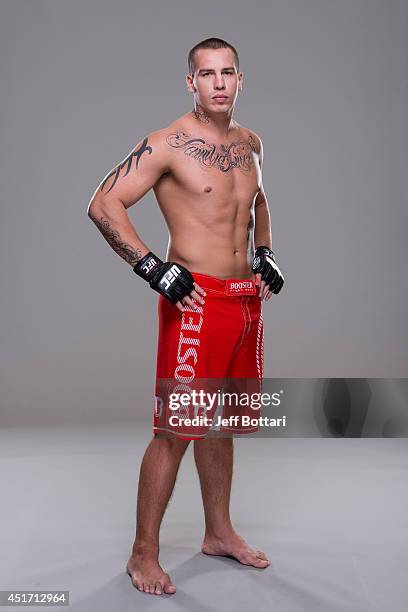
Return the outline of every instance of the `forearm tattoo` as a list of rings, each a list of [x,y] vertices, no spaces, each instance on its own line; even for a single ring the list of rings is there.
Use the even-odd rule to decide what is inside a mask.
[[[147,145],[148,139],[146,136],[143,141],[138,148],[130,153],[128,157],[115,168],[104,180],[101,186],[101,191],[103,192],[105,186],[109,179],[113,177],[112,183],[105,193],[109,193],[116,183],[120,175],[120,171],[127,166],[125,173],[124,172],[123,177],[127,176],[131,169],[133,161],[133,158],[136,158],[136,170],[143,154],[147,152],[150,154],[152,153],[152,147]]]
[[[248,141],[243,140],[234,142],[227,145],[221,144],[220,146],[206,142],[203,138],[192,138],[184,132],[177,132],[167,136],[166,141],[168,145],[175,149],[180,149],[184,151],[184,154],[195,159],[204,167],[213,167],[225,173],[237,168],[244,173],[248,173],[254,163],[252,152],[257,152],[255,140],[250,135]]]
[[[142,258],[142,254],[140,250],[133,247],[129,244],[123,241],[118,231],[112,228],[108,220],[103,217],[99,218],[92,216],[93,220],[107,241],[118,254],[126,261],[133,266]]]
[[[205,123],[207,124],[211,121],[208,115],[205,111],[201,106],[197,104],[195,109],[192,112],[196,119],[200,121],[201,123]]]

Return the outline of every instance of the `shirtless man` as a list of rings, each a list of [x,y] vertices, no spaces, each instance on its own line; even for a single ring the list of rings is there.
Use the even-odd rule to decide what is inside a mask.
[[[284,279],[274,259],[268,206],[261,179],[262,143],[255,133],[237,123],[232,116],[238,92],[242,90],[243,78],[235,48],[223,40],[211,38],[198,44],[189,52],[189,73],[186,77],[187,89],[194,97],[194,110],[183,115],[167,127],[147,135],[116,168],[106,175],[92,198],[87,213],[113,249],[159,294],[159,325],[158,376],[172,376],[176,369],[183,329],[194,329],[202,334],[185,353],[191,360],[179,359],[179,366],[200,368],[200,376],[261,376],[263,372],[262,356],[263,334],[261,303],[280,291]],[[154,419],[154,436],[147,447],[140,469],[137,506],[136,536],[126,570],[138,590],[153,594],[175,593],[176,588],[159,563],[159,530],[164,513],[173,490],[179,466],[190,440],[194,439],[194,455],[200,481],[205,518],[205,531],[202,552],[209,555],[231,556],[241,563],[263,569],[271,564],[262,551],[252,549],[235,530],[230,519],[229,509],[233,462],[233,437],[181,436]],[[170,237],[166,262],[155,255],[141,239],[129,219],[127,209],[141,199],[152,188],[167,224]],[[223,342],[214,348],[214,342],[203,340],[224,332]],[[222,369],[224,361],[236,369]]]

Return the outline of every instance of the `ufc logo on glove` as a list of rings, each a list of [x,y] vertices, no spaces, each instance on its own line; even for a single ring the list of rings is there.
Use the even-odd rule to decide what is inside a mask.
[[[148,259],[142,267],[146,275],[157,265],[157,261],[155,258],[151,257],[152,258]]]
[[[164,285],[165,290],[167,290],[174,281],[181,271],[179,267],[177,265],[173,265],[165,274],[160,282],[160,285]]]

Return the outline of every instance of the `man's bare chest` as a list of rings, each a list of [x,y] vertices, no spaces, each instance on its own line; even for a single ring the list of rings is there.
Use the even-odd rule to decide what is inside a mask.
[[[172,174],[175,180],[189,189],[199,192],[217,190],[224,192],[240,190],[245,193],[257,190],[260,183],[260,171],[255,142],[252,138],[240,138],[227,142],[214,142],[197,134],[192,134],[180,131],[167,134],[166,141],[171,157]]]

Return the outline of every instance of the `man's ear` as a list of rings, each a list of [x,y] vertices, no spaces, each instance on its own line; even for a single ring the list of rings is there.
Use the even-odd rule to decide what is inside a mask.
[[[239,91],[241,91],[242,93],[243,87],[243,83],[244,77],[243,72],[239,72],[238,74],[239,82]]]
[[[194,86],[193,81],[194,76],[189,73],[186,76],[186,80],[187,88],[190,93],[195,93],[195,91],[196,91]]]

